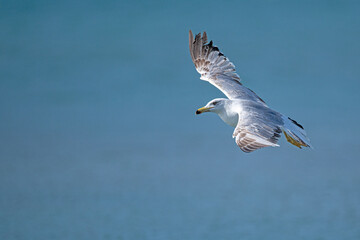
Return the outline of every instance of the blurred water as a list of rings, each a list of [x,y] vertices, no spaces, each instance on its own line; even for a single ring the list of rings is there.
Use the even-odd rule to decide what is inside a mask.
[[[355,1],[258,1],[254,2],[182,1],[88,1],[83,3],[68,1],[1,1],[0,6],[0,191],[0,239],[309,239],[360,239],[360,174],[359,111],[360,3]],[[211,99],[223,96],[218,90],[199,79],[188,53],[188,29],[197,32],[206,30],[208,35],[235,64],[245,85],[253,89],[273,108],[292,117],[305,126],[315,149],[301,151],[281,140],[281,148],[268,148],[249,154],[241,153],[231,137],[233,131],[214,115],[195,116],[194,111]]]

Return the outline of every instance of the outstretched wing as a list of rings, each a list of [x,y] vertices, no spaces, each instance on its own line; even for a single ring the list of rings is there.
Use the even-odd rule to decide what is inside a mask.
[[[281,116],[281,114],[266,107],[252,104],[248,106],[244,106],[242,110],[239,114],[239,119],[238,124],[235,129],[233,134],[233,138],[235,138],[235,141],[242,151],[249,153],[260,148],[271,146],[279,146],[277,143],[281,133],[282,132],[281,127],[283,123]]]
[[[196,69],[201,75],[201,79],[209,82],[220,90],[230,99],[243,99],[252,100],[260,103],[265,104],[263,100],[259,97],[251,90],[243,86],[240,82],[240,78],[236,72],[234,64],[220,52],[218,48],[214,46],[212,40],[207,45],[207,36],[205,31],[201,37],[201,33],[197,34],[194,39],[191,29],[189,32],[189,45],[191,57],[195,65]]]

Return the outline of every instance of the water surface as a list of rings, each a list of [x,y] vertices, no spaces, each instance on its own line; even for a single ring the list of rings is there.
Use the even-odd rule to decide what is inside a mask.
[[[359,3],[350,1],[292,2],[288,1],[258,2],[178,1],[118,1],[75,3],[71,1],[7,1],[0,5],[0,191],[0,239],[7,239],[247,239],[360,239],[360,207],[359,142],[360,38]],[[214,115],[195,116],[194,111],[213,98],[223,96],[216,88],[199,79],[188,53],[188,29],[197,32],[206,30],[208,35],[235,64],[244,84],[258,93],[270,106],[300,122],[306,129],[315,148],[311,151],[298,149],[280,139],[281,148],[266,148],[247,155],[242,153],[231,138],[233,130]]]

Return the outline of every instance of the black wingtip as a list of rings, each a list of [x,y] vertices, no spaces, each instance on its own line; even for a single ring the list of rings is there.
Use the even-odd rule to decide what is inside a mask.
[[[301,125],[297,122],[289,117],[287,118],[290,120],[296,125],[302,129],[304,129],[302,125]]]

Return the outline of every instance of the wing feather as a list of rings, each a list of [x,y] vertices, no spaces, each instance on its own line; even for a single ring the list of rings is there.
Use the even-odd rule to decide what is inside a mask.
[[[275,142],[270,140],[265,138],[265,137],[249,131],[249,129],[238,127],[237,127],[234,132],[233,136],[235,139],[236,144],[239,146],[241,150],[247,153],[251,152],[258,149],[270,146],[276,147],[274,146],[280,146]],[[272,134],[281,134],[281,129],[279,133],[277,129],[275,129]]]
[[[247,152],[251,152],[260,148],[271,146],[279,146],[277,143],[280,137],[282,132],[281,127],[283,124],[282,116],[281,114],[262,105],[255,103],[249,103],[243,106],[241,112],[239,112],[239,120],[233,134],[233,138],[235,138],[235,141],[242,151]]]
[[[201,33],[197,34],[194,39],[191,29],[189,32],[189,46],[191,58],[195,65],[196,70],[201,74],[201,79],[209,82],[220,90],[230,99],[245,99],[255,101],[264,104],[266,103],[251,90],[243,86],[240,81],[240,78],[236,72],[234,64],[226,57],[219,50],[216,46],[213,46],[213,42],[211,40],[207,45],[207,35],[205,31],[201,37]]]

